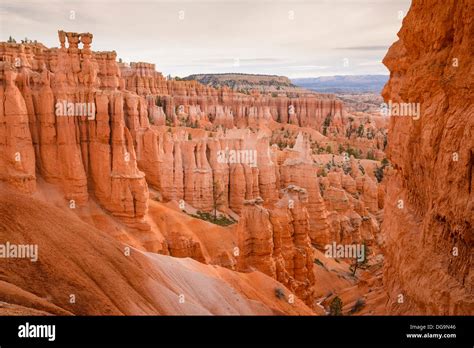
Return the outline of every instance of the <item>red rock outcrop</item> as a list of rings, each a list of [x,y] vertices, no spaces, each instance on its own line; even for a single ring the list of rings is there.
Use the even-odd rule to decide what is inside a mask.
[[[161,73],[156,72],[154,64],[138,62],[127,65],[122,63],[120,67],[125,83],[126,89],[145,97],[153,96],[156,105],[164,111],[169,121],[175,125],[206,121],[211,123],[215,126],[223,126],[227,128],[257,127],[271,119],[285,124],[289,123],[304,127],[310,127],[321,131],[325,121],[330,123],[333,131],[342,134],[345,121],[345,113],[342,102],[329,95],[306,95],[302,97],[272,96],[256,92],[250,95],[236,92],[225,87],[218,89],[201,84],[196,81],[186,81],[168,80],[163,77]],[[180,120],[179,113],[188,116]],[[150,111],[155,105],[150,104]]]
[[[127,224],[136,228],[145,229],[149,228],[143,221],[148,193],[144,174],[137,169],[134,145],[132,139],[133,125],[147,121],[140,97],[120,89],[120,72],[115,61],[116,52],[104,52],[92,53],[87,46],[93,35],[59,32],[62,47],[66,36],[70,47],[48,49],[39,44],[22,44],[0,43],[0,52],[3,57],[2,66],[3,75],[0,92],[7,99],[2,99],[1,116],[2,144],[5,148],[1,155],[5,170],[3,180],[18,182],[20,173],[23,186],[28,186],[30,193],[34,188],[31,181],[36,179],[35,169],[47,181],[63,188],[65,201],[71,208],[86,204],[91,192],[104,208]],[[58,112],[58,107],[64,102],[72,105],[72,114]],[[80,38],[84,38],[84,49],[77,48]],[[76,105],[85,105],[85,109],[75,109]],[[88,110],[86,115],[76,112]]]
[[[258,270],[276,279],[284,284],[311,307],[315,306],[312,287],[315,281],[313,270],[313,251],[311,246],[309,216],[306,207],[308,196],[306,190],[295,186],[291,185],[283,191],[283,197],[278,201],[273,209],[269,210],[261,206],[262,200],[258,198],[254,200],[246,201],[242,212],[242,216],[237,227],[239,254],[237,258],[237,271],[247,271]]]
[[[288,157],[279,168],[280,172],[280,183],[281,187],[286,187],[289,185],[295,185],[306,189],[308,196],[307,208],[309,215],[311,241],[320,248],[324,248],[324,245],[329,244],[331,240],[328,219],[327,221],[328,213],[325,204],[320,192],[320,186],[317,174],[319,167],[316,166],[311,156],[311,151],[307,142],[300,133],[294,147],[285,151],[290,153]]]
[[[420,119],[392,116],[390,122],[388,155],[394,167],[387,182],[387,193],[385,201],[385,217],[383,225],[385,244],[385,267],[384,280],[389,292],[388,309],[390,313],[407,314],[448,315],[458,314],[471,315],[474,311],[474,285],[472,261],[474,240],[474,107],[472,96],[474,85],[474,67],[472,63],[472,48],[474,44],[474,3],[468,0],[426,1],[414,1],[399,33],[399,40],[393,44],[383,61],[391,72],[391,77],[383,92],[384,100],[396,103],[419,103],[421,107]]]
[[[0,284],[0,315],[204,315],[313,315],[313,311],[298,298],[292,303],[278,299],[275,295],[275,288],[280,288],[287,293],[291,291],[275,280],[259,272],[245,274],[232,271],[223,267],[206,265],[191,259],[184,259],[144,252],[123,244],[78,218],[71,210],[56,207],[25,194],[19,194],[0,187],[0,239],[2,243],[6,240],[15,245],[37,245],[37,262],[26,259],[0,258],[2,277]]]
[[[124,242],[146,251],[222,265],[230,269],[259,270],[277,280],[314,308],[313,246],[322,249],[333,241],[352,243],[375,239],[379,229],[375,217],[383,207],[379,200],[383,195],[372,173],[361,173],[368,165],[350,161],[351,174],[343,173],[348,163],[334,163],[328,154],[323,161],[315,152],[314,139],[333,145],[352,125],[341,103],[332,96],[314,94],[273,96],[257,92],[241,93],[225,88],[215,89],[196,82],[165,79],[153,64],[116,62],[116,52],[93,52],[90,48],[93,35],[59,31],[60,48],[47,48],[40,44],[0,43],[0,101],[0,179],[25,192],[46,194],[43,185],[50,185],[61,190],[63,196],[53,203],[73,210],[80,218]],[[180,206],[176,215],[198,212],[219,212],[240,221],[236,228],[243,252],[238,260],[232,251],[234,239],[228,236],[223,246],[217,247],[214,238],[201,231],[206,228],[192,222],[188,215],[174,227],[159,217],[165,204]],[[375,150],[381,139],[351,139],[346,140],[363,143],[366,149]],[[288,140],[284,149],[274,139]],[[294,138],[287,137],[288,128],[294,133]]]
[[[2,69],[2,78],[4,85],[0,90],[0,99],[2,103],[0,110],[0,168],[2,168],[0,176],[1,180],[8,182],[20,189],[27,192],[33,192],[36,186],[35,175],[35,156],[28,124],[29,122],[26,102],[17,86],[15,82],[18,74],[10,67],[6,69]]]

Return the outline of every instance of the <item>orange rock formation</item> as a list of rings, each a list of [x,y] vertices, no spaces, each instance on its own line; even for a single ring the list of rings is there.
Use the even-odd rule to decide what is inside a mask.
[[[384,280],[389,293],[388,309],[390,313],[407,314],[417,313],[434,315],[473,314],[474,308],[472,258],[474,223],[474,107],[472,93],[474,85],[472,57],[472,49],[474,42],[473,1],[415,1],[405,19],[397,41],[392,45],[383,62],[391,70],[391,77],[383,92],[385,101],[421,103],[421,117],[417,120],[407,117],[391,117],[389,132],[389,157],[395,169],[387,180],[387,196],[385,200],[385,217],[383,225],[385,240],[385,269]]]
[[[365,243],[371,247],[371,258],[379,253],[380,224],[383,216],[386,179],[380,183],[374,173],[383,157],[386,143],[385,120],[375,115],[349,114],[334,96],[314,94],[275,96],[253,92],[248,94],[205,86],[193,81],[167,80],[149,63],[118,63],[115,52],[96,52],[91,50],[92,34],[59,31],[60,48],[48,48],[40,44],[0,43],[0,181],[30,196],[22,196],[5,189],[4,194],[16,201],[33,196],[50,204],[43,209],[59,209],[49,226],[53,237],[61,233],[52,227],[58,220],[79,217],[69,232],[82,231],[88,225],[111,245],[110,253],[75,263],[80,268],[89,263],[110,263],[120,257],[114,250],[124,245],[134,247],[141,259],[104,270],[99,274],[137,272],[136,282],[147,281],[168,294],[172,287],[169,272],[179,273],[183,288],[201,281],[216,285],[212,292],[225,291],[224,300],[233,304],[225,310],[215,310],[211,300],[196,293],[190,295],[195,303],[187,307],[163,306],[154,294],[144,293],[132,298],[126,306],[118,307],[97,293],[99,307],[76,310],[54,297],[51,303],[28,302],[28,308],[50,313],[101,314],[109,313],[134,314],[170,313],[323,314],[316,297],[326,296],[331,287],[317,283],[316,275],[336,283],[338,292],[343,284],[353,286],[353,280],[337,282],[341,274],[322,274],[315,264],[315,257],[330,243]],[[237,223],[222,228],[194,218],[200,214],[224,216]],[[29,293],[44,296],[44,291],[14,279],[11,271],[7,280]],[[73,105],[72,114],[58,114],[61,105]],[[334,265],[340,261],[328,260],[339,273],[348,272],[347,267]],[[267,290],[264,295],[258,294],[251,281]],[[267,295],[277,288],[285,299]],[[11,303],[21,305],[21,300],[12,292]],[[350,147],[361,149],[360,154],[348,155]],[[82,246],[85,239],[80,236],[72,240]],[[66,235],[57,248],[67,248]],[[371,152],[373,159],[356,159]],[[55,277],[64,276],[64,270],[56,269]],[[231,289],[239,289],[237,298],[230,295]],[[48,267],[54,268],[54,258],[48,258]],[[247,298],[240,307],[238,295]],[[394,268],[389,259],[387,273]],[[50,307],[52,302],[62,304],[57,308]],[[48,247],[45,241],[39,241],[43,249]],[[77,284],[89,286],[88,279]],[[289,301],[294,294],[299,302]],[[7,231],[13,228],[4,221]],[[127,289],[119,297],[126,298]],[[245,289],[238,288],[244,280]]]

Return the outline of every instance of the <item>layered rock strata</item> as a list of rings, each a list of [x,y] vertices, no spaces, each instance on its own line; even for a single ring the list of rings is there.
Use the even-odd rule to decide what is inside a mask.
[[[474,86],[472,58],[472,49],[474,42],[473,1],[414,1],[399,33],[399,40],[393,44],[384,59],[384,63],[392,74],[383,92],[384,100],[396,103],[419,103],[421,110],[420,118],[415,119],[409,115],[394,117],[390,119],[388,155],[395,168],[387,182],[387,195],[385,201],[385,219],[383,225],[385,241],[385,263],[384,280],[389,292],[388,310],[392,313],[404,314],[413,313],[435,315],[472,314],[474,310],[472,259],[474,224],[474,106],[471,92]]]

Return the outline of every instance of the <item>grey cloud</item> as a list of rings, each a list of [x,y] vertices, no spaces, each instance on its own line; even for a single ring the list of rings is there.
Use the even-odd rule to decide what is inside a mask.
[[[309,1],[266,0],[260,1],[241,0],[219,1],[200,0],[194,1],[153,1],[85,0],[81,1],[33,0],[0,0],[0,40],[6,40],[10,34],[17,39],[24,37],[35,39],[50,47],[58,45],[57,30],[88,32],[94,33],[92,50],[116,50],[117,54],[126,61],[147,61],[156,64],[157,70],[177,76],[202,73],[208,70],[216,73],[243,72],[296,76],[315,76],[339,73],[379,73],[386,69],[380,62],[388,47],[397,39],[396,34],[402,23],[397,18],[397,10],[408,10],[410,0],[386,0],[381,3],[369,0]],[[68,14],[73,8],[76,12],[76,21],[68,21]],[[350,59],[350,66],[344,67],[341,61],[346,57]],[[186,11],[183,20],[178,19],[179,10]],[[238,57],[240,66],[235,66],[234,61]],[[291,10],[295,18],[288,16]]]

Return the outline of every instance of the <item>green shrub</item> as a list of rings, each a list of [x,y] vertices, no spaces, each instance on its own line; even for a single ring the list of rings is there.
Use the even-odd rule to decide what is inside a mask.
[[[314,263],[324,268],[325,268],[325,266],[317,257],[315,260],[314,258]]]
[[[351,314],[359,312],[365,305],[366,303],[364,299],[360,298],[359,298],[354,305],[350,312]]]
[[[237,222],[233,219],[222,215],[216,217],[215,218],[213,214],[205,212],[197,211],[197,214],[189,214],[193,217],[210,222],[217,225],[222,226],[228,226],[233,224]]]
[[[331,301],[330,306],[330,310],[329,315],[332,316],[342,316],[342,311],[343,303],[341,299],[337,296]]]
[[[338,147],[338,153],[341,154],[345,151],[345,150],[342,144],[339,144]]]
[[[383,169],[384,171],[384,167],[378,167],[378,165],[374,171],[374,174],[376,178],[378,183],[379,183],[383,180],[384,174]]]
[[[284,289],[279,288],[275,288],[275,296],[279,299],[283,299],[285,298],[285,294],[283,290]]]

